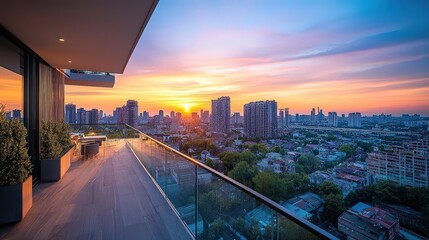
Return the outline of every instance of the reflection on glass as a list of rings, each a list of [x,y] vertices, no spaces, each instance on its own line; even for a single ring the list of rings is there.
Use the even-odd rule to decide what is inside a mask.
[[[24,100],[23,95],[23,77],[20,75],[5,68],[0,66],[0,104],[5,104],[6,117],[9,119],[16,118],[22,120],[23,118],[23,104]]]

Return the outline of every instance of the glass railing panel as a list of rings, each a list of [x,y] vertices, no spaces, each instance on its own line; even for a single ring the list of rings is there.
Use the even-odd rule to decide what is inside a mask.
[[[195,225],[196,219],[196,200],[196,166],[184,158],[176,154],[171,150],[142,133],[138,132],[138,137],[134,138],[132,133],[127,134],[132,137],[126,139],[139,159],[151,176],[156,182],[169,201],[173,206],[176,212],[189,229],[194,234],[196,233],[198,225]],[[132,131],[136,132],[138,131],[128,128],[127,132]]]
[[[314,240],[319,239],[319,238],[310,232],[306,230],[302,230],[304,229],[286,217],[280,214],[278,214],[277,221],[278,222],[277,233],[276,233],[278,237],[277,239],[285,239],[298,240],[305,239]]]
[[[327,239],[334,237],[310,223],[298,217],[278,204],[233,180],[182,154],[157,141],[133,128],[128,127],[124,132],[128,142],[141,162],[172,205],[178,215],[196,238],[203,239]]]
[[[195,234],[199,226],[195,225],[196,221],[196,175],[196,166],[184,158],[176,154],[168,149],[166,149],[166,174],[164,182],[165,186],[165,193],[178,212],[180,217],[184,221],[191,231]]]
[[[198,210],[199,220],[203,228],[198,230],[198,238],[201,239],[302,239],[318,239],[317,237],[305,229],[292,222],[271,207],[219,177],[218,177],[199,167],[198,170]]]

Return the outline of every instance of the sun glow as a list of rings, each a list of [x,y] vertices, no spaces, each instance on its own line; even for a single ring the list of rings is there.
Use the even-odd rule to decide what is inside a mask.
[[[185,103],[183,104],[182,105],[182,106],[187,114],[188,113],[189,113],[192,106],[192,104],[190,103]]]

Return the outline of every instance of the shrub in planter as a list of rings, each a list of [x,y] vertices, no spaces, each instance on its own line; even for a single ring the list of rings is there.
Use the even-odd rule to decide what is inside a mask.
[[[62,178],[69,168],[70,164],[72,149],[72,145],[68,128],[67,124],[63,121],[59,122],[42,122],[42,126],[40,135],[41,151],[41,181],[57,181]]]
[[[32,167],[28,153],[27,143],[26,138],[27,132],[22,122],[16,119],[12,120],[7,120],[4,113],[5,106],[0,103],[0,224],[20,221],[28,212],[32,205],[32,179],[31,175]]]

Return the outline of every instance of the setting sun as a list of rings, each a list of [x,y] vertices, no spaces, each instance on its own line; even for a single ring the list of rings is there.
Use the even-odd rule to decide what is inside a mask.
[[[183,109],[184,107],[185,112],[189,113],[190,109],[191,108],[193,104],[189,103],[184,103],[183,105],[182,103]]]

